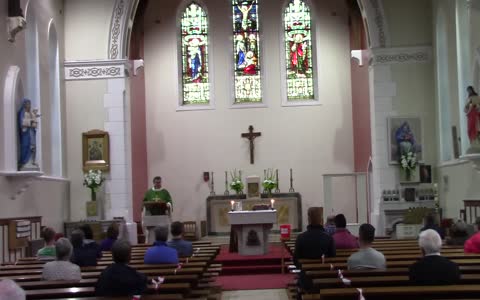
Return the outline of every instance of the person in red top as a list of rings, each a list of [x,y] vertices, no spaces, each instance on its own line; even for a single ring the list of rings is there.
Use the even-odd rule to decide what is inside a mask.
[[[464,245],[464,252],[467,253],[480,253],[480,217],[477,217],[476,220],[475,224],[477,227],[477,233],[476,233],[467,240]]]
[[[359,247],[358,239],[353,235],[346,229],[346,224],[347,224],[345,216],[343,214],[339,214],[335,216],[334,222],[335,220],[336,230],[332,236],[335,242],[336,249],[354,249]]]

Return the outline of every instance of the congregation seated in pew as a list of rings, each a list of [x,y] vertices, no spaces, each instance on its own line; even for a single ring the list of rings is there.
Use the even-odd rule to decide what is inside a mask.
[[[446,243],[447,245],[456,246],[464,246],[465,242],[468,240],[469,236],[466,223],[462,220],[457,220],[450,228],[449,235],[446,239]]]
[[[179,257],[188,257],[192,255],[193,253],[193,248],[192,243],[183,239],[184,226],[183,223],[176,221],[177,222],[173,222],[170,226],[172,236],[171,240],[167,242],[167,245],[172,248],[176,249]]]
[[[5,279],[0,281],[0,300],[24,300],[26,299],[26,295],[24,290],[15,283],[15,281],[9,279]]]
[[[145,264],[176,264],[179,262],[177,250],[172,248],[167,245],[168,235],[168,226],[158,226],[154,229],[155,237],[155,241],[152,247],[151,247],[145,252],[144,261]]]
[[[126,240],[118,240],[113,245],[111,250],[114,263],[109,266],[104,270],[102,272],[98,280],[95,289],[96,296],[126,296],[139,295],[143,294],[147,287],[147,279],[145,275],[128,266],[131,258],[131,244]]]
[[[464,245],[464,252],[467,253],[480,253],[480,217],[476,217],[475,227],[476,233],[467,240]]]
[[[460,273],[458,265],[445,257],[441,256],[440,252],[442,245],[442,240],[438,232],[432,229],[428,229],[420,233],[418,243],[423,255],[417,262],[410,266],[409,271],[409,278],[412,283],[419,285],[441,285],[454,284],[458,282],[460,278]]]
[[[336,215],[334,220],[335,222],[336,228],[335,232],[332,236],[335,242],[336,249],[355,249],[359,247],[358,241],[356,237],[350,233],[348,229],[346,228],[347,224],[346,217],[342,214]]]
[[[45,246],[37,251],[37,258],[40,260],[51,260],[55,259],[56,255],[55,250],[55,232],[52,228],[48,227],[45,227],[42,231],[42,238],[43,238],[45,242]]]
[[[327,215],[327,220],[324,226],[325,232],[330,235],[332,235],[334,234],[336,230],[335,221],[335,215],[329,215],[328,217]]]
[[[107,229],[106,235],[107,233],[107,238],[103,240],[100,245],[100,250],[103,251],[111,251],[111,249],[113,245],[118,238],[119,234],[118,224],[116,223],[112,223]]]
[[[84,244],[84,231],[76,229],[72,232],[71,237],[71,242],[73,249],[72,262],[82,267],[87,266],[96,266],[98,257],[98,248],[91,244]]]
[[[378,251],[373,248],[373,244],[375,233],[375,228],[370,224],[362,224],[359,229],[359,238],[360,250],[353,254],[348,258],[347,264],[349,270],[360,269],[379,269],[383,270],[386,269],[386,262],[385,257],[382,253]]]
[[[424,228],[423,226],[420,230],[420,232],[422,232],[429,229],[435,230],[440,236],[442,240],[445,239],[445,233],[444,229],[439,226],[436,220],[436,218],[434,214],[429,213],[429,214],[426,215],[424,219]]]
[[[83,242],[84,246],[85,246],[90,249],[95,249],[95,250],[97,254],[97,258],[101,258],[102,256],[102,251],[99,244],[94,240],[93,233],[91,226],[88,224],[84,224],[79,227],[79,228],[84,234],[84,238]]]
[[[293,257],[293,261],[297,268],[301,269],[300,259],[315,259],[325,257],[335,257],[336,254],[335,245],[332,237],[325,232],[323,225],[322,218],[323,210],[319,207],[310,207],[307,214],[309,224],[306,231],[298,235],[295,244],[295,249]],[[310,291],[313,287],[311,279],[306,276],[304,271],[301,271],[298,282],[298,287],[306,291]]]
[[[73,250],[73,247],[69,240],[65,238],[61,238],[55,243],[56,257],[55,261],[48,262],[43,266],[42,275],[42,280],[81,280],[81,271],[79,266],[70,262]]]

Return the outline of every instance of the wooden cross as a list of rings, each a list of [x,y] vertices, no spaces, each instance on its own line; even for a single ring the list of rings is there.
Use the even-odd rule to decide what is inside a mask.
[[[242,133],[241,136],[242,138],[246,138],[249,140],[250,144],[250,163],[253,164],[254,164],[254,139],[257,137],[261,136],[261,132],[253,132],[254,130],[253,126],[251,124],[248,129],[250,131],[247,133]]]

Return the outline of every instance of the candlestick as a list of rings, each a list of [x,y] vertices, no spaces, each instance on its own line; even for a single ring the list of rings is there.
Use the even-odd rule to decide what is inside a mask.
[[[293,172],[291,167],[290,170],[290,187],[289,192],[291,193],[295,192],[294,188],[293,187]]]
[[[274,207],[275,199],[272,199],[270,200],[271,204],[271,208],[273,211]]]
[[[211,172],[211,186],[210,195],[213,196],[215,195],[214,184],[214,172]]]
[[[277,170],[276,168],[276,186],[275,193],[280,193],[279,184],[279,183],[278,168]]]
[[[228,182],[228,173],[229,172],[225,171],[225,190],[224,195],[229,195]]]
[[[234,211],[234,207],[235,201],[233,200],[230,201],[231,205],[231,211]]]

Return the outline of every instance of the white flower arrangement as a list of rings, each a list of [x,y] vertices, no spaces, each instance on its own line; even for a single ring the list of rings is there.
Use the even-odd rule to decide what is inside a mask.
[[[99,187],[101,186],[105,179],[102,175],[102,172],[99,170],[89,170],[88,172],[84,174],[84,180],[83,185],[89,188],[94,192],[96,192]]]
[[[268,169],[265,175],[265,178],[262,184],[263,187],[266,192],[270,193],[271,191],[272,190],[277,187],[277,182],[276,182],[274,173],[273,169]]]
[[[243,191],[244,185],[241,178],[241,171],[238,171],[238,174],[236,169],[235,168],[234,172],[232,172],[230,173],[231,177],[230,188],[236,192],[238,194],[239,194]]]
[[[400,165],[402,169],[406,172],[408,178],[410,176],[411,172],[415,170],[417,166],[418,162],[417,161],[416,154],[410,151],[411,152],[403,153],[400,157]]]

